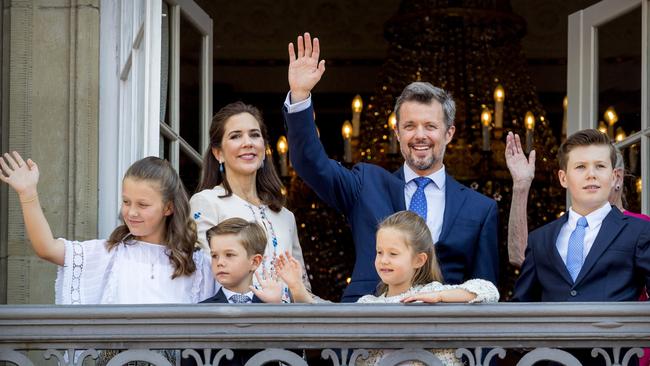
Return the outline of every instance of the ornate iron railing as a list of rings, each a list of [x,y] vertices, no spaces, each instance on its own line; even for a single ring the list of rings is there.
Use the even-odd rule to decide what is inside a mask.
[[[582,365],[569,351],[574,348],[590,349],[591,356],[607,365],[627,365],[630,358],[643,352],[637,347],[650,346],[650,303],[544,303],[526,304],[500,303],[496,304],[431,305],[337,304],[315,305],[286,304],[219,305],[213,304],[181,305],[50,306],[44,305],[0,306],[0,361],[30,366],[44,363],[43,359],[57,358],[60,365],[80,365],[84,358],[95,359],[108,349],[125,351],[103,353],[114,355],[108,362],[108,366],[119,365],[138,360],[160,365],[172,365],[185,356],[190,357],[209,352],[208,364],[217,365],[221,356],[231,356],[229,349],[262,349],[245,364],[258,365],[277,360],[292,366],[307,365],[309,361],[295,353],[296,348],[321,356],[317,364],[338,366],[355,364],[355,359],[362,363],[368,349],[398,349],[380,361],[380,365],[394,365],[407,360],[418,360],[428,365],[442,365],[439,359],[425,349],[454,348],[456,355],[466,357],[470,365],[487,365],[518,349],[518,366],[531,365],[540,360],[552,360],[568,365]],[[177,350],[164,358],[160,349]]]

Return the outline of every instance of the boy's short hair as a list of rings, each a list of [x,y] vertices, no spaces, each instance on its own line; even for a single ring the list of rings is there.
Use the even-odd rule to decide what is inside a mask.
[[[250,222],[240,218],[230,218],[221,222],[207,231],[206,234],[208,244],[212,238],[219,235],[236,235],[240,238],[240,243],[245,249],[249,256],[257,254],[264,255],[267,243],[267,237],[263,228],[255,222]]]
[[[568,162],[569,154],[575,147],[592,146],[605,146],[609,147],[611,164],[612,168],[614,168],[616,164],[616,150],[607,134],[605,134],[595,129],[583,129],[569,136],[560,146],[558,153],[558,161],[560,170],[566,171]]]

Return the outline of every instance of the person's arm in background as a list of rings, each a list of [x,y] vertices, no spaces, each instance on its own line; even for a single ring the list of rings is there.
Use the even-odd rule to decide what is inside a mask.
[[[527,159],[521,145],[520,137],[516,134],[509,132],[506,139],[505,159],[513,180],[512,197],[508,223],[508,251],[509,263],[520,268],[524,260],[524,254],[526,249],[528,233],[527,218],[527,202],[530,189],[535,173],[535,150],[531,151]]]

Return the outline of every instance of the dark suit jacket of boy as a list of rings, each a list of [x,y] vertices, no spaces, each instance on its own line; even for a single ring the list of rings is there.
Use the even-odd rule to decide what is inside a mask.
[[[201,303],[229,303],[229,302],[225,295],[222,288],[220,288],[218,292],[213,296],[200,302]],[[260,299],[254,295],[252,299],[252,303],[265,303]]]
[[[254,350],[233,350],[234,355],[232,360],[228,360],[225,356],[220,359],[219,366],[242,366],[252,357],[261,350],[252,349]],[[201,303],[211,303],[230,304],[224,293],[221,287],[218,292],[213,296],[200,302]],[[196,366],[197,364],[194,358],[190,357],[191,358],[181,358],[181,366]],[[256,296],[253,296],[252,303],[265,303]],[[210,357],[214,357],[218,351],[217,349],[213,349]],[[196,349],[197,353],[203,357],[203,350]],[[209,363],[204,360],[204,364],[210,364],[212,360]]]
[[[636,301],[644,286],[650,289],[650,223],[636,218],[624,215],[614,206],[605,218],[594,242],[574,283],[571,278],[565,264],[556,248],[556,241],[562,226],[568,221],[568,214],[532,232],[529,236],[525,257],[520,276],[515,285],[513,300],[523,302],[568,302],[591,301]]]

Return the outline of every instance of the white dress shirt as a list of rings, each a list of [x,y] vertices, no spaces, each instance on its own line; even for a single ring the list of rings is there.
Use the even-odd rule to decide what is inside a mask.
[[[610,203],[606,202],[601,208],[593,211],[585,217],[587,221],[588,225],[585,229],[585,233],[583,251],[583,263],[589,252],[602,225],[604,218],[608,215],[612,208]],[[570,207],[568,214],[569,216],[567,221],[562,227],[556,241],[556,247],[564,263],[566,264],[569,238],[571,234],[576,228],[578,219],[582,217],[571,208]]]
[[[445,207],[445,188],[446,176],[444,164],[441,169],[427,176],[433,181],[425,186],[424,191],[427,203],[427,217],[426,222],[431,232],[434,244],[437,242],[441,233]],[[406,207],[408,210],[412,197],[417,189],[417,185],[414,179],[420,177],[405,163],[403,168],[406,185],[404,191]]]
[[[234,303],[229,299],[235,294],[240,294],[229,290],[224,287],[222,287],[222,290],[225,296],[229,303]],[[249,292],[241,294],[240,295],[248,296],[251,300],[251,304],[252,302],[253,297],[253,293],[254,292],[250,291]]]

